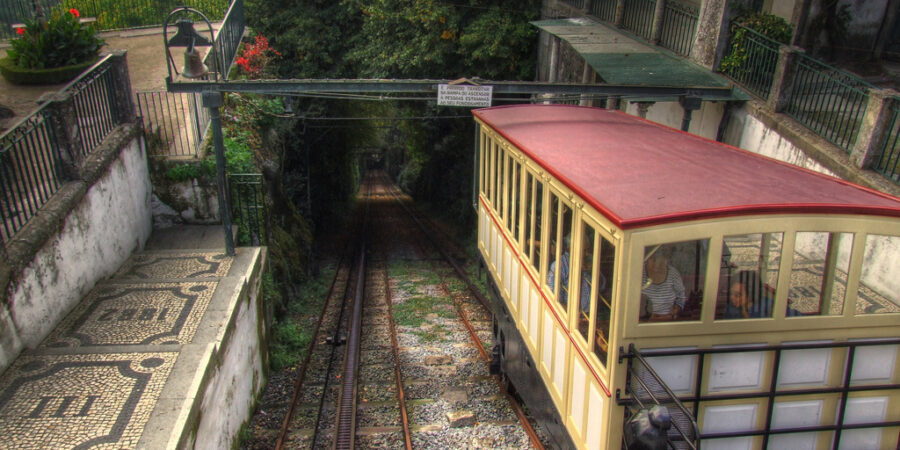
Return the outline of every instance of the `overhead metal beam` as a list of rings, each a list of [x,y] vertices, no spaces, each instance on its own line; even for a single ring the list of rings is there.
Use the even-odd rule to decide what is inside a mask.
[[[265,93],[284,95],[295,94],[336,94],[340,93],[373,94],[437,94],[438,85],[450,83],[454,80],[407,80],[385,79],[317,79],[229,81],[225,82],[195,81],[173,81],[167,78],[167,87],[170,92],[184,92],[189,93],[212,92]],[[626,98],[671,97],[699,97],[705,100],[735,100],[741,97],[734,94],[731,87],[679,87],[562,83],[477,80],[480,84],[493,86],[493,94],[528,94],[617,96]]]

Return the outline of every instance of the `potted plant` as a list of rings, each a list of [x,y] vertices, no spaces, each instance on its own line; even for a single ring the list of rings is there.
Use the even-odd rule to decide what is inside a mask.
[[[0,73],[10,82],[16,84],[54,84],[70,80],[92,65],[98,58],[99,51],[105,43],[97,34],[93,26],[80,22],[78,9],[71,9],[67,11],[54,10],[47,20],[34,20],[26,21],[25,26],[15,29],[18,37],[13,40],[5,58],[0,59]]]

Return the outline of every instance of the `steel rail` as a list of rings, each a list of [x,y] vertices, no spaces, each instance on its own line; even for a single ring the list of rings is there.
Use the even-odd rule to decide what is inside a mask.
[[[331,304],[331,300],[335,293],[335,287],[340,276],[344,260],[343,255],[337,265],[337,269],[328,292],[325,303],[322,308],[313,333],[313,337],[307,347],[306,351],[306,355],[301,365],[301,369],[294,384],[294,389],[289,408],[285,415],[276,443],[275,450],[283,450],[289,426],[300,398],[301,387],[302,388],[315,346],[319,340],[319,336],[325,316],[325,312]],[[351,280],[349,267],[344,288],[344,293],[348,288]]]
[[[486,299],[476,290],[466,274],[441,246],[436,243],[429,233],[429,229],[417,218],[415,213],[399,198],[392,183],[389,183],[389,191],[395,201],[402,206],[416,223],[422,233],[431,244],[454,269],[459,277],[466,283],[468,289],[483,305],[488,311],[492,310],[486,305]],[[502,382],[498,376],[494,375],[492,377],[506,397],[534,448],[543,450],[544,447],[519,404],[504,387]],[[471,338],[485,361],[489,363],[491,359],[481,342],[463,309],[456,297],[451,295],[456,309]],[[440,274],[441,284],[445,291],[450,292],[444,280],[444,276]],[[431,227],[432,231],[437,228]]]
[[[405,447],[408,450],[412,449],[411,437],[403,383],[402,372],[400,365],[399,345],[395,325],[393,320],[392,305],[392,297],[387,266],[385,265],[383,272],[383,279],[385,284],[384,293],[385,301],[387,308],[388,321],[390,328],[392,350],[394,361],[396,389],[398,401],[400,407],[402,427],[403,427]]]
[[[366,263],[365,253],[366,249],[365,242],[362,244],[357,265],[357,278],[352,313],[348,331],[347,344],[344,362],[344,368],[342,377],[334,443],[333,449],[348,450],[353,448],[355,440],[357,378],[359,365],[360,330],[361,326],[362,304],[364,296]]]
[[[372,191],[372,182],[366,182],[366,201],[362,227],[355,292],[350,321],[348,325],[348,332],[341,386],[336,417],[336,425],[334,442],[332,448],[342,450],[348,450],[353,448],[355,443],[357,396],[357,388],[362,319],[363,300],[365,296],[366,264],[366,244],[368,232],[369,198]]]

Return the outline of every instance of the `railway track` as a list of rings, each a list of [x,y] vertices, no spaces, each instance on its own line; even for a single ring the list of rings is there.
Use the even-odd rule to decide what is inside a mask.
[[[299,377],[290,409],[277,443],[277,448],[491,448],[496,447],[541,448],[541,444],[521,410],[503,390],[497,377],[487,372],[493,337],[490,313],[453,266],[455,262],[444,249],[436,250],[426,219],[417,218],[408,198],[400,193],[383,174],[368,175],[361,190],[367,211],[367,230],[357,233],[366,243],[339,267],[307,362]]]

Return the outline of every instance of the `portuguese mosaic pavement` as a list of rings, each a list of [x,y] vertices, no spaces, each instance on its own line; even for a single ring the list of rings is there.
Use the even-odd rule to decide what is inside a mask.
[[[234,259],[219,253],[182,253],[169,252],[147,252],[133,256],[112,280],[100,284],[81,301],[37,349],[22,354],[0,379],[0,448],[135,448],[178,359],[182,346],[191,342],[221,278],[227,275]]]

